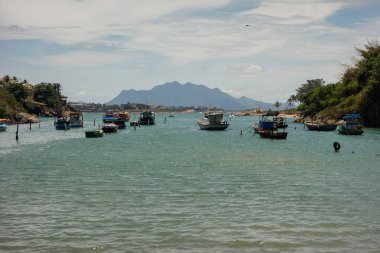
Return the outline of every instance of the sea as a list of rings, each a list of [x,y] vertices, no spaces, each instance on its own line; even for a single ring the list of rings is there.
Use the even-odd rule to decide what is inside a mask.
[[[174,113],[157,113],[155,126],[130,127],[100,138],[85,138],[85,131],[98,128],[103,115],[86,113],[83,129],[55,130],[52,118],[43,118],[40,123],[19,126],[19,141],[15,139],[16,125],[9,126],[6,132],[0,132],[0,252],[65,252],[69,253],[108,252],[380,252],[380,129],[366,128],[362,136],[346,136],[331,132],[311,132],[289,119],[288,136],[286,140],[263,139],[252,132],[251,125],[258,120],[258,116],[228,117],[231,126],[225,131],[201,131],[195,122],[204,115],[197,113]],[[332,142],[339,142],[342,147],[336,153]],[[138,115],[131,113],[132,119]]]

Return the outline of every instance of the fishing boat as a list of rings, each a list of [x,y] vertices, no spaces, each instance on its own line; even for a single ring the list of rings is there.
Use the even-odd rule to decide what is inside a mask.
[[[337,125],[335,124],[330,124],[317,121],[318,122],[305,121],[304,124],[308,129],[308,130],[313,131],[334,131],[337,127]]]
[[[117,132],[118,128],[118,126],[116,124],[112,123],[104,123],[103,127],[102,128],[103,132],[106,133],[112,133]]]
[[[261,118],[258,124],[257,123],[253,124],[253,128],[255,132],[259,134],[261,138],[278,139],[286,139],[288,134],[285,130],[288,126],[286,122],[286,118],[282,117],[278,117],[279,112],[273,112],[269,112],[261,115]]]
[[[362,129],[363,127],[363,120],[360,114],[346,114],[343,118],[344,122],[337,127],[337,131],[339,134],[350,135],[359,135],[363,134],[364,130]]]
[[[70,128],[70,119],[68,117],[64,116],[60,117],[54,122],[54,123],[56,130],[69,130]]]
[[[155,125],[155,113],[149,110],[144,110],[146,111],[141,112],[139,118],[139,122],[138,120],[139,125]]]
[[[275,111],[269,111],[266,113],[262,114],[258,124],[257,122],[252,125],[253,130],[254,128],[255,133],[258,133],[260,129],[266,128],[265,127],[267,123],[265,122],[273,122],[273,126],[277,129],[284,129],[288,127],[288,125],[285,117],[281,117],[277,115],[279,115],[279,112]]]
[[[2,132],[6,131],[7,127],[7,124],[4,122],[0,122],[0,132]]]
[[[100,129],[98,130],[85,131],[85,134],[86,138],[94,138],[103,137],[103,132],[104,134],[103,130]]]
[[[130,118],[130,114],[129,116],[128,112],[107,112],[103,117],[103,122],[106,123],[113,123],[117,125],[118,127],[118,129],[125,129],[126,127],[126,122],[128,122]]]
[[[75,127],[73,128],[79,127],[83,127],[83,116],[81,112],[70,112],[69,116],[70,126],[71,127]]]
[[[198,126],[199,126],[201,130],[224,130],[228,128],[229,127],[229,123],[225,120],[224,121],[224,116],[223,112],[211,111],[207,111],[209,112],[205,112],[205,117],[202,119],[197,120]]]

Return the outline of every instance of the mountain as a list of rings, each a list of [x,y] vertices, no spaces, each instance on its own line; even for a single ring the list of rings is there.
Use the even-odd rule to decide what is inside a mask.
[[[147,103],[165,106],[213,106],[219,107],[228,110],[242,110],[256,108],[266,109],[273,108],[272,104],[259,101],[245,97],[236,98],[224,92],[217,88],[211,89],[203,85],[198,85],[190,83],[182,84],[175,81],[153,87],[151,90],[139,90],[139,91],[132,89],[128,90],[124,90],[116,97],[107,103],[108,105],[134,103]]]

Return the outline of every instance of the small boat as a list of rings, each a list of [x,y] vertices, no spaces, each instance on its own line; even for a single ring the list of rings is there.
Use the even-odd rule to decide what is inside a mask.
[[[229,127],[229,123],[225,120],[224,121],[224,116],[223,112],[211,111],[205,113],[205,118],[197,120],[198,126],[199,126],[201,130],[224,130],[228,128]]]
[[[364,130],[362,129],[363,127],[363,120],[360,114],[346,114],[343,118],[344,122],[337,127],[337,131],[339,134],[350,135],[359,135],[363,134]]]
[[[102,128],[103,132],[106,133],[112,133],[117,132],[118,128],[118,126],[116,124],[112,123],[104,123],[103,127]]]
[[[85,134],[86,138],[94,138],[103,137],[103,130],[99,129],[100,130],[85,131]]]
[[[139,126],[139,122],[137,121],[131,121],[130,124],[130,126]]]
[[[311,131],[334,131],[337,127],[337,125],[335,124],[330,124],[319,122],[320,121],[314,122],[307,121],[303,124]]]
[[[261,115],[261,118],[258,124],[257,123],[253,124],[252,128],[254,129],[255,133],[259,134],[261,138],[280,139],[286,139],[288,133],[284,131],[288,126],[286,122],[286,118],[282,117],[278,117],[279,112],[273,112],[271,111],[269,112]]]
[[[83,116],[81,112],[70,112],[69,116],[70,120],[69,118],[70,123],[70,127],[83,127]]]
[[[69,130],[70,128],[70,121],[68,117],[60,117],[54,122],[56,129],[57,130]]]
[[[4,122],[0,122],[0,132],[2,132],[6,131],[7,127],[7,124]]]
[[[139,121],[138,121],[140,125],[155,125],[155,113],[149,110],[147,110],[140,113]]]

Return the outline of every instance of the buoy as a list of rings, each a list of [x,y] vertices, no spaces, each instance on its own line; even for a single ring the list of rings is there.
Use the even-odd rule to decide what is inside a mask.
[[[335,142],[334,141],[333,146],[335,150],[335,152],[339,151],[339,150],[341,146],[339,142]]]

